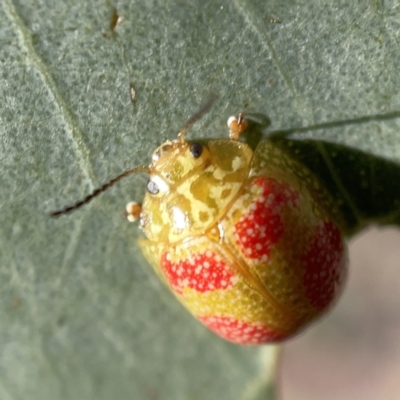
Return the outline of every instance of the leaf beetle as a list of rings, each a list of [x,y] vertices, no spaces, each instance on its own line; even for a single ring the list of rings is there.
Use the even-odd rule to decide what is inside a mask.
[[[138,240],[141,250],[158,275],[187,309],[201,322],[224,339],[241,345],[252,345],[282,341],[294,335],[331,308],[342,291],[347,273],[347,252],[333,200],[311,171],[288,155],[267,139],[261,140],[254,151],[245,143],[239,140],[248,125],[242,114],[228,119],[229,137],[205,141],[187,141],[186,136],[187,129],[210,108],[212,101],[208,101],[185,125],[175,140],[165,142],[153,152],[149,166],[140,166],[125,172],[107,183],[76,204],[51,214],[55,216],[65,214],[82,206],[126,176],[142,171],[149,175],[146,194],[142,206],[133,201],[127,205],[127,216],[130,221],[140,220],[140,226],[147,238]]]

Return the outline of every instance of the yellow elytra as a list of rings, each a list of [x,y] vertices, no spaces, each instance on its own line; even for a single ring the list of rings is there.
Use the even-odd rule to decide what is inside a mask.
[[[139,220],[146,238],[138,241],[144,255],[159,276],[193,315],[220,336],[235,343],[247,345],[281,341],[294,335],[330,308],[342,291],[347,271],[347,259],[346,246],[338,222],[338,212],[330,196],[310,170],[294,160],[268,140],[262,140],[254,151],[245,143],[238,140],[247,125],[242,115],[228,120],[230,132],[229,138],[197,141],[187,141],[185,135],[188,127],[204,110],[188,122],[175,140],[168,141],[155,150],[149,167],[138,167],[117,177],[72,207],[53,213],[59,215],[81,206],[125,176],[135,172],[146,172],[150,177],[142,207],[133,202],[127,205],[128,220]]]

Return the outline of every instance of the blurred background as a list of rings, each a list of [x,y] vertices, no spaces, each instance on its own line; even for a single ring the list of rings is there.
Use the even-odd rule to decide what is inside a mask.
[[[374,400],[378,399],[395,400],[400,398],[400,270],[400,231],[393,229],[382,229],[372,228],[350,241],[350,271],[348,284],[344,295],[330,316],[303,335],[286,345],[284,353],[281,383],[283,400]]]

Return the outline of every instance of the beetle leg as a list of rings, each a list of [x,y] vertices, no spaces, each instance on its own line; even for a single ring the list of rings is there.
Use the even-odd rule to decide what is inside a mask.
[[[228,118],[227,124],[229,128],[229,138],[233,140],[237,140],[239,137],[241,133],[245,131],[248,125],[247,121],[244,119],[244,115],[243,113],[239,113],[237,118],[232,116]]]
[[[135,202],[129,202],[126,206],[126,211],[124,214],[124,215],[128,220],[129,222],[133,222],[137,221],[140,217],[142,206],[139,204]]]

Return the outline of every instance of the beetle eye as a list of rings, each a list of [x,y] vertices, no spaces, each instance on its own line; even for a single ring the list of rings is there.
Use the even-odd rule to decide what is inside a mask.
[[[150,180],[147,185],[147,190],[149,193],[154,195],[158,193],[159,191],[158,185],[154,182],[155,181]]]
[[[190,146],[190,151],[193,157],[196,158],[200,157],[202,153],[203,149],[203,145],[199,143],[192,143]]]

